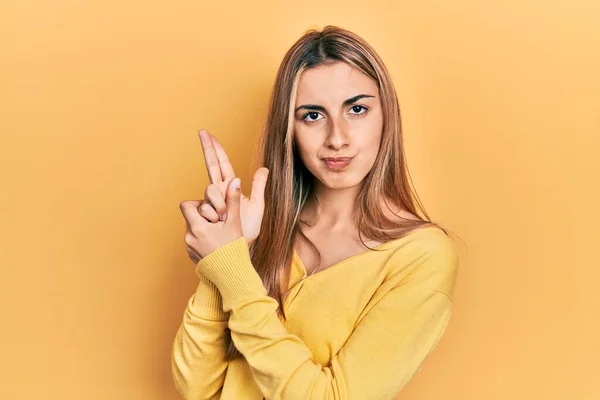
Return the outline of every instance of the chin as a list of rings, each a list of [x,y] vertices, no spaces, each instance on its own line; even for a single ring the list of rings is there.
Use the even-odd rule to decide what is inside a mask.
[[[329,189],[336,190],[348,189],[355,187],[361,183],[362,179],[358,179],[352,176],[350,177],[340,177],[340,179],[330,179],[332,178],[324,179],[322,178],[317,180],[321,182],[319,183]]]

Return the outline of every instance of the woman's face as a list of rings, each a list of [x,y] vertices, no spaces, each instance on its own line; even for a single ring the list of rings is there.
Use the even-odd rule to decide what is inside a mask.
[[[316,178],[315,184],[321,184],[328,188],[335,189],[349,188],[358,185],[372,168],[379,150],[383,125],[383,116],[377,83],[345,62],[336,62],[335,64],[323,65],[306,70],[300,77],[296,99],[294,121],[294,135],[299,156],[307,168]],[[351,161],[347,164],[326,163],[326,157],[352,157]]]

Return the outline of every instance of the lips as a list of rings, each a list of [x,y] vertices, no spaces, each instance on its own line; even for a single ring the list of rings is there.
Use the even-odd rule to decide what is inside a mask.
[[[323,158],[323,161],[327,168],[333,170],[341,170],[347,167],[350,163],[352,159],[352,157],[329,157],[327,158]]]
[[[323,158],[323,160],[328,161],[340,162],[340,161],[344,162],[345,161],[349,161],[353,158],[351,157],[325,157],[327,158]]]

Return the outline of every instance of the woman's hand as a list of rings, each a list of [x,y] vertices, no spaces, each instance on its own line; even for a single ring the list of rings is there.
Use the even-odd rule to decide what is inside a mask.
[[[240,180],[236,178],[231,181],[227,189],[226,200],[226,210],[228,217],[226,221],[213,223],[202,217],[198,211],[200,201],[184,201],[180,204],[180,208],[186,222],[187,230],[184,240],[191,258],[199,260],[220,247],[242,236],[240,213]]]
[[[206,188],[203,200],[182,202],[180,206],[182,212],[189,206],[193,205],[199,215],[207,221],[215,224],[228,218],[226,195],[228,186],[235,176],[230,162],[223,148],[215,137],[209,134],[206,130],[202,129],[199,134],[211,183]],[[250,244],[259,234],[264,212],[264,192],[269,170],[265,168],[259,168],[254,175],[251,194],[249,198],[243,195],[240,189],[239,210],[239,218],[243,235]],[[200,259],[196,251],[188,245],[188,252],[193,262],[197,263]],[[188,222],[188,233],[190,233],[190,227]]]

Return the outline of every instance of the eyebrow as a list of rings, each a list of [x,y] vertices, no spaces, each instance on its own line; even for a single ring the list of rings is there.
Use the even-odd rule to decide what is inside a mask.
[[[360,94],[358,95],[348,99],[343,102],[342,106],[347,106],[352,104],[363,98],[373,98],[376,96],[365,94]],[[306,104],[298,107],[294,110],[295,112],[301,109],[314,110],[321,111],[325,111],[325,108],[323,106],[312,104]]]

